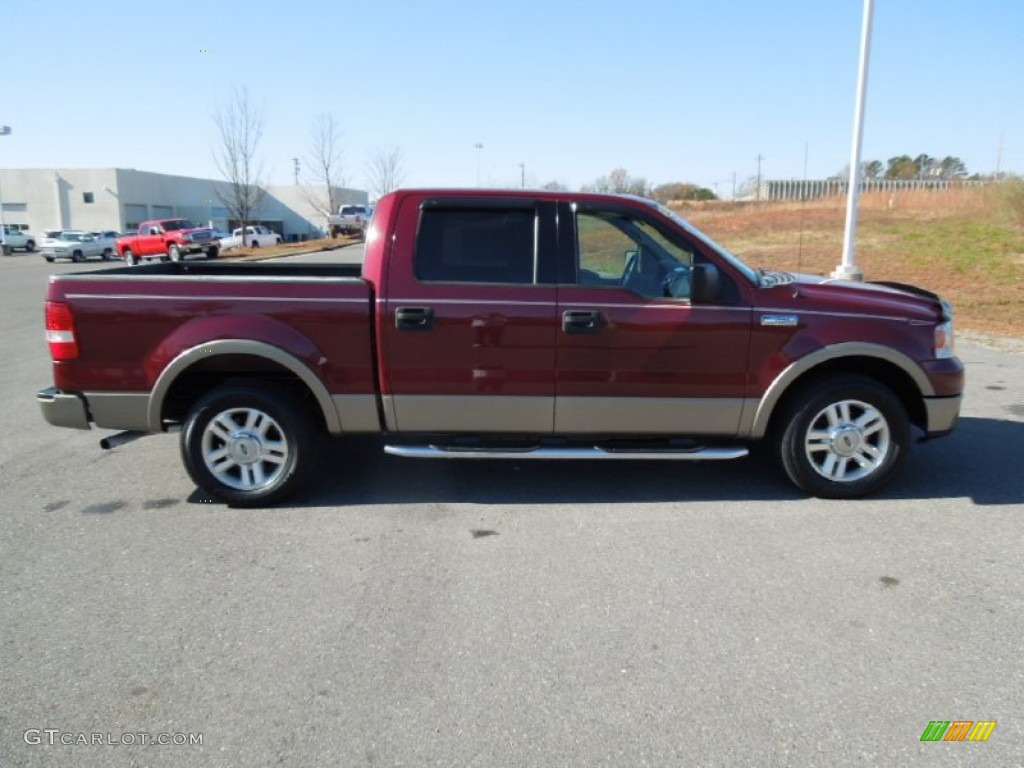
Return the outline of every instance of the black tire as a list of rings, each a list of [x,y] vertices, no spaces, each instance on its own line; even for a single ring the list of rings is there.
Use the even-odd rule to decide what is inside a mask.
[[[125,262],[128,266],[136,266],[138,263],[138,259],[130,248],[126,248],[123,253],[123,257]]]
[[[102,260],[111,260],[115,258],[113,250],[109,248],[106,248],[101,255]]]
[[[321,431],[308,410],[288,390],[269,384],[240,384],[224,386],[207,394],[192,408],[185,421],[180,444],[183,462],[192,480],[213,497],[235,507],[259,507],[272,505],[286,498],[302,486],[314,469],[318,456],[317,446]]]
[[[84,258],[82,251],[78,250],[74,250],[71,256],[71,260],[76,263],[83,262]]]
[[[180,249],[177,245],[172,243],[168,247],[167,253],[167,257],[170,261],[175,262],[179,262],[182,257]]]
[[[254,249],[260,247],[259,241],[254,239],[251,243],[250,247]]]
[[[50,263],[54,262],[54,257],[52,256],[44,256],[45,260]]]
[[[860,498],[876,492],[892,479],[904,462],[910,447],[910,424],[903,404],[888,388],[869,378],[853,374],[835,374],[812,381],[794,393],[782,414],[777,435],[776,449],[783,468],[794,484],[813,496],[834,499]]]
[[[206,249],[205,254],[207,259],[216,259],[219,254],[219,247],[213,246]]]
[[[25,249],[27,253],[31,253],[35,251],[36,243],[32,240],[28,240],[26,243]]]

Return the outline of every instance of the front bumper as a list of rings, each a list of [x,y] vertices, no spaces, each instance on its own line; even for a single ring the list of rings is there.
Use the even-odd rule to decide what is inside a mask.
[[[90,420],[85,400],[80,395],[64,393],[54,387],[50,387],[37,392],[37,399],[43,415],[47,422],[55,426],[90,430]]]
[[[208,251],[207,250],[211,247],[219,246],[219,241],[213,239],[204,241],[188,242],[179,243],[179,247],[182,252],[190,254]]]

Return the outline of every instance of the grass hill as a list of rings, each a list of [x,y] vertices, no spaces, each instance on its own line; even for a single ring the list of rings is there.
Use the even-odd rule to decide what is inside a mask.
[[[916,284],[937,293],[953,303],[957,329],[1024,338],[1024,183],[1013,182],[991,187],[862,195],[855,260],[867,280],[894,280]],[[845,217],[845,197],[795,202],[732,202],[684,203],[677,207],[682,215],[752,266],[826,275],[841,262]]]

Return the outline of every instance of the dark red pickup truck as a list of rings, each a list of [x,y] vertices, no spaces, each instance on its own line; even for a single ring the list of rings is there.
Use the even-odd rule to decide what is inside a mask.
[[[403,190],[382,198],[368,230],[363,268],[342,265],[171,263],[53,276],[46,301],[46,333],[54,363],[54,386],[37,394],[44,416],[53,425],[88,429],[90,424],[129,431],[104,441],[109,445],[142,433],[181,429],[182,458],[193,480],[209,494],[234,505],[268,505],[295,491],[313,471],[323,434],[383,433],[388,453],[416,457],[698,460],[740,458],[752,442],[767,440],[793,482],[810,494],[836,498],[859,497],[879,489],[903,463],[913,438],[945,435],[956,426],[965,374],[955,355],[950,307],[933,294],[907,285],[847,282],[750,268],[665,208],[639,198],[573,193]]]

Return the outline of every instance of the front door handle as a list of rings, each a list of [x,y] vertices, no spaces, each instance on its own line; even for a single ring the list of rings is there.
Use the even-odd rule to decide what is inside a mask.
[[[562,320],[563,331],[567,333],[582,334],[594,334],[598,333],[603,325],[603,318],[600,312],[592,310],[568,310],[563,313]]]
[[[416,331],[427,331],[433,329],[434,312],[432,308],[426,307],[403,307],[396,310],[395,321],[397,330]]]

